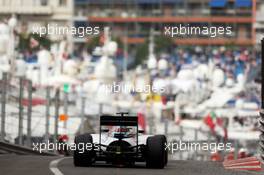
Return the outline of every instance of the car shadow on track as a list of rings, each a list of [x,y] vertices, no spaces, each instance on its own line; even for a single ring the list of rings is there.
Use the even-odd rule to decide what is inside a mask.
[[[104,162],[100,162],[96,163],[89,167],[102,168],[125,168],[130,169],[130,168],[145,169],[150,169],[146,167],[145,163],[137,163],[133,165],[118,165],[108,164]]]

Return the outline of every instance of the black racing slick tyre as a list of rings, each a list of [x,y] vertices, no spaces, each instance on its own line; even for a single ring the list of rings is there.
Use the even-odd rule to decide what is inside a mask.
[[[168,161],[168,150],[165,148],[164,147],[165,151],[165,167],[167,165]],[[167,146],[165,145],[167,143],[167,139],[166,136],[162,135],[163,136],[165,140],[165,144],[164,143],[165,147]]]
[[[74,152],[73,157],[74,165],[76,166],[80,166],[82,167],[87,166],[91,166],[93,162],[94,156],[94,150],[92,149],[86,150],[85,148],[87,147],[84,145],[89,144],[93,145],[93,140],[91,135],[89,134],[85,134],[77,136],[76,136],[74,141],[76,145],[76,150]]]
[[[146,166],[149,168],[153,168],[162,169],[166,166],[167,162],[167,152],[165,149],[166,137],[163,135],[158,135],[150,137],[147,139],[146,150]]]

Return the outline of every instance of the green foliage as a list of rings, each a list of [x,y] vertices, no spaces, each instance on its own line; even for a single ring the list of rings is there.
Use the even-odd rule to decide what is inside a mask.
[[[29,37],[27,33],[23,33],[18,36],[19,37],[18,48],[19,51],[23,51],[28,50],[29,46],[28,42],[29,44]]]
[[[154,51],[157,57],[162,53],[171,53],[174,46],[174,43],[172,39],[164,36],[156,36],[154,39],[155,46]],[[136,48],[135,65],[135,66],[141,64],[148,58],[149,52],[148,48],[149,46],[149,42],[148,40],[142,44],[138,45]]]
[[[48,49],[50,49],[51,44],[52,44],[51,40],[46,37],[47,36],[41,37],[37,34],[31,34],[32,37],[40,43],[40,46],[42,46]]]
[[[157,38],[156,36],[154,40],[155,44],[155,48],[154,50],[157,55],[161,54],[162,53],[170,53],[174,46],[174,43],[172,39],[168,37],[164,36],[157,36]]]
[[[42,46],[48,49],[50,49],[51,43],[50,39],[49,39],[45,36],[40,37],[38,34],[34,34],[30,33],[31,34],[26,33],[22,33],[17,36],[19,37],[18,48],[17,46],[18,51],[22,52],[27,51],[31,51],[38,50],[40,46]],[[39,46],[34,48],[31,48],[30,45],[30,38],[34,38],[35,40],[39,42]]]
[[[135,62],[135,63],[134,67],[140,64],[145,60],[147,59],[148,55],[148,42],[144,42],[146,43],[141,44],[136,47]]]
[[[164,36],[156,36],[154,39],[155,44],[155,48],[154,51],[157,56],[157,57],[162,53],[171,53],[172,50],[174,46],[174,43],[172,39]],[[142,44],[136,45],[135,63],[133,67],[137,65],[142,64],[144,60],[146,60],[148,57],[149,52],[148,54],[149,41],[147,40]],[[100,36],[98,36],[91,38],[86,44],[86,48],[89,53],[92,53],[93,49],[97,46],[101,45],[103,43],[100,43]],[[124,44],[121,40],[120,38],[112,38],[112,40],[117,42],[119,48],[123,49],[124,48]]]
[[[90,38],[90,39],[86,44],[85,46],[88,52],[91,53],[93,53],[91,52],[95,49],[94,48],[100,45],[100,36],[98,36],[94,37]]]
[[[236,47],[235,43],[233,42],[229,42],[225,44],[225,47],[230,50],[234,50]]]
[[[92,52],[95,48],[96,47],[102,45],[102,43],[100,43],[100,36],[96,36],[91,38],[90,39],[86,44],[85,47],[89,53],[93,53]],[[124,45],[120,38],[112,38],[113,41],[117,42],[118,48],[119,48],[123,49],[124,47]]]

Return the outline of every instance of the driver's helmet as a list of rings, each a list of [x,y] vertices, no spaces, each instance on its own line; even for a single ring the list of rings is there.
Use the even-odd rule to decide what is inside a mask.
[[[134,132],[133,128],[125,126],[116,126],[111,128],[110,133],[111,137],[118,138],[127,138],[132,137],[134,136]]]

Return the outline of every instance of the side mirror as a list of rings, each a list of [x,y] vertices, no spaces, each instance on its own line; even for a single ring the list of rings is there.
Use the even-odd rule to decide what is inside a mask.
[[[145,133],[145,132],[146,131],[142,130],[137,131],[142,134]]]

